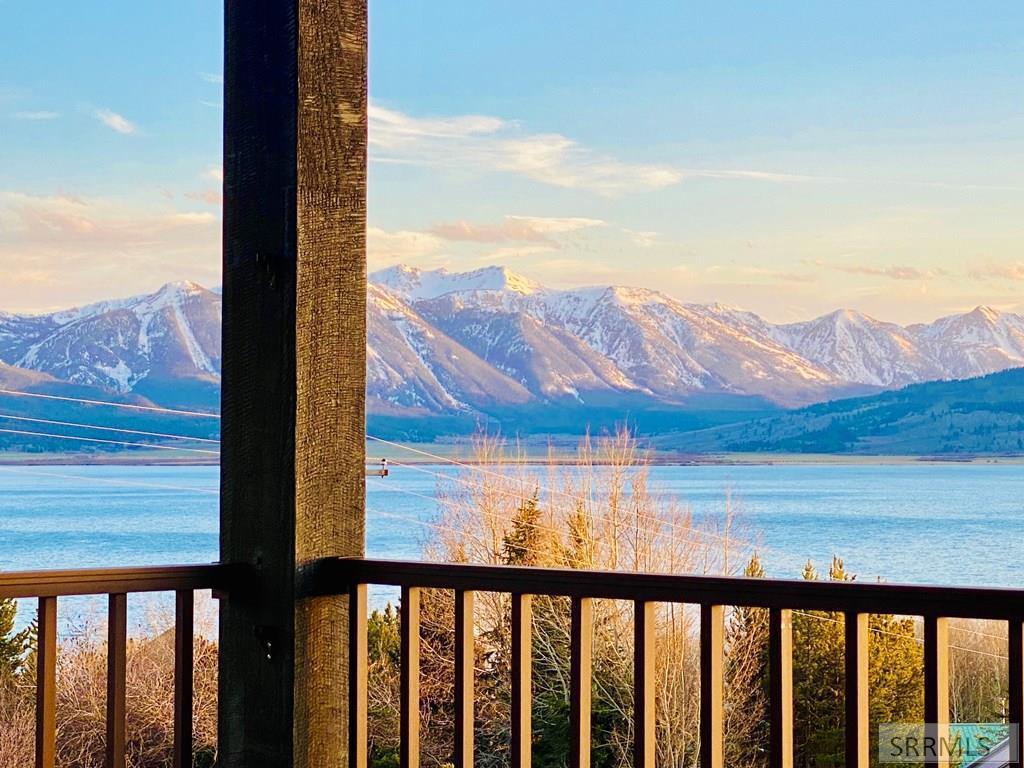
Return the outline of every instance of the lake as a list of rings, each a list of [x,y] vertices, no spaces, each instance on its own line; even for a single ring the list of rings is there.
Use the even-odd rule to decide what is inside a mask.
[[[864,579],[939,584],[1024,586],[1024,466],[1017,464],[945,464],[903,463],[888,465],[862,464],[657,466],[651,470],[651,484],[689,504],[696,519],[721,515],[727,490],[740,514],[744,539],[756,538],[769,575],[794,578],[809,557],[824,571],[833,553],[844,557],[848,569]],[[153,466],[0,466],[0,570],[209,562],[217,559],[217,468]],[[393,467],[390,478],[368,480],[368,551],[371,556],[415,558],[419,553],[433,515],[437,477],[405,467]],[[452,471],[434,466],[432,472]]]

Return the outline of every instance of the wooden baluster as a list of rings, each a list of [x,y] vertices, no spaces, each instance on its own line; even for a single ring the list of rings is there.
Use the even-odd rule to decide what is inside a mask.
[[[456,707],[455,760],[455,768],[472,768],[474,757],[474,632],[473,626],[474,608],[474,592],[466,590],[455,590],[455,703]]]
[[[420,752],[419,736],[420,714],[419,678],[420,670],[420,589],[415,587],[403,587],[401,602],[401,669],[400,692],[400,768],[418,768]]]
[[[530,768],[532,760],[532,600],[530,595],[512,594],[511,683],[512,687],[511,760],[511,768]]]
[[[848,610],[845,615],[845,739],[846,768],[869,768],[869,741],[869,615]]]
[[[1024,719],[1024,624],[1017,619],[1008,621],[1008,707],[1007,718],[1012,741],[1009,756],[1011,764],[1024,765],[1024,733],[1022,733],[1021,724]]]
[[[925,765],[931,768],[936,768],[942,764],[941,745],[948,741],[950,712],[949,707],[949,662],[948,619],[943,617],[924,616],[924,713],[926,726],[925,737],[934,745],[935,753],[926,757]]]
[[[349,629],[350,633],[349,668],[350,705],[349,710],[349,768],[368,768],[368,636],[367,589],[366,585],[360,584],[352,587],[349,592]]]
[[[109,768],[124,768],[126,763],[126,665],[127,643],[127,594],[109,594],[107,660],[106,733],[106,754],[105,765]]]
[[[655,603],[637,600],[634,605],[634,768],[654,768],[655,764],[656,688],[656,668]]]
[[[591,750],[591,724],[593,607],[591,598],[577,598],[572,598],[571,636],[570,651],[571,655],[570,726],[570,768],[590,768]]]
[[[700,756],[701,768],[723,768],[723,734],[724,730],[723,709],[724,629],[724,607],[717,605],[702,605],[700,629]]]
[[[56,632],[57,616],[57,597],[41,597],[38,602],[37,657],[35,760],[36,768],[54,768],[56,747],[56,664],[57,642]]]
[[[774,768],[793,768],[793,703],[792,680],[792,625],[791,610],[772,607],[769,611],[769,687],[770,709],[770,765]]]
[[[174,712],[174,741],[173,768],[193,768],[193,703],[194,681],[193,675],[194,659],[194,593],[190,589],[176,592],[175,621]]]

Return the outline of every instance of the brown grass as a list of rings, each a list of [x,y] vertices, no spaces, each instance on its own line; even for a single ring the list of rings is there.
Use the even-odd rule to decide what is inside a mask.
[[[173,746],[174,641],[173,621],[164,610],[154,610],[129,639],[127,650],[127,768],[160,768],[171,765]],[[99,768],[104,765],[107,662],[106,628],[102,623],[86,618],[70,638],[61,641],[57,663],[57,764],[69,768]],[[217,644],[210,639],[215,625],[214,608],[209,600],[199,600],[196,621],[193,716],[194,730],[193,754],[196,766],[211,766],[216,758],[217,720]],[[0,768],[24,768],[34,763],[35,715],[35,683],[34,660],[29,658],[24,673],[0,682]]]

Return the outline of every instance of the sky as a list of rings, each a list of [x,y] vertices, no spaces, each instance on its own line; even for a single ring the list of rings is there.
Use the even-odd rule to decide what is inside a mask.
[[[776,321],[806,319],[844,306],[905,324],[985,305],[1023,309],[1024,135],[1024,5],[1017,2],[662,2],[454,0],[371,0],[369,245],[371,269],[397,263],[461,270],[500,264],[555,288],[612,283],[653,287],[686,301],[735,304]],[[219,283],[222,3],[195,0],[166,4],[107,0],[102,14],[88,2],[0,0],[0,310],[39,311],[150,290],[171,279]]]

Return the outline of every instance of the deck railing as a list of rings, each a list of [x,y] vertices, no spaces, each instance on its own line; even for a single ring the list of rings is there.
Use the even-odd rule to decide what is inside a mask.
[[[723,674],[725,657],[724,618],[728,606],[765,608],[769,615],[769,658],[770,764],[776,768],[793,766],[792,610],[840,611],[845,616],[845,748],[847,768],[867,768],[869,759],[868,686],[869,615],[897,614],[924,618],[924,720],[937,726],[930,735],[938,739],[949,722],[949,618],[1003,620],[1008,622],[1009,678],[1008,722],[1020,724],[1024,707],[1024,590],[910,586],[870,583],[773,580],[347,559],[328,559],[306,568],[299,583],[304,595],[349,594],[351,610],[350,667],[350,768],[367,767],[367,584],[401,587],[400,758],[402,768],[417,768],[419,760],[419,612],[421,589],[453,590],[455,598],[455,765],[468,768],[473,764],[473,611],[475,591],[508,593],[512,600],[511,763],[515,768],[530,766],[531,726],[531,595],[559,596],[571,599],[571,652],[570,768],[587,768],[590,764],[590,724],[592,601],[601,598],[634,602],[634,765],[638,768],[654,768],[655,688],[654,603],[683,603],[700,605],[700,760],[702,768],[723,768]],[[1016,728],[1018,755],[1021,735]]]
[[[207,589],[224,590],[230,589],[232,569],[219,565],[182,566],[17,572],[0,572],[0,598],[38,599],[35,761],[36,768],[54,768],[56,757],[56,679],[58,598],[69,596],[106,596],[108,600],[108,635],[106,721],[106,766],[121,768],[126,764],[127,595],[132,593],[175,592],[174,768],[190,768],[192,764],[193,635],[194,591]]]

